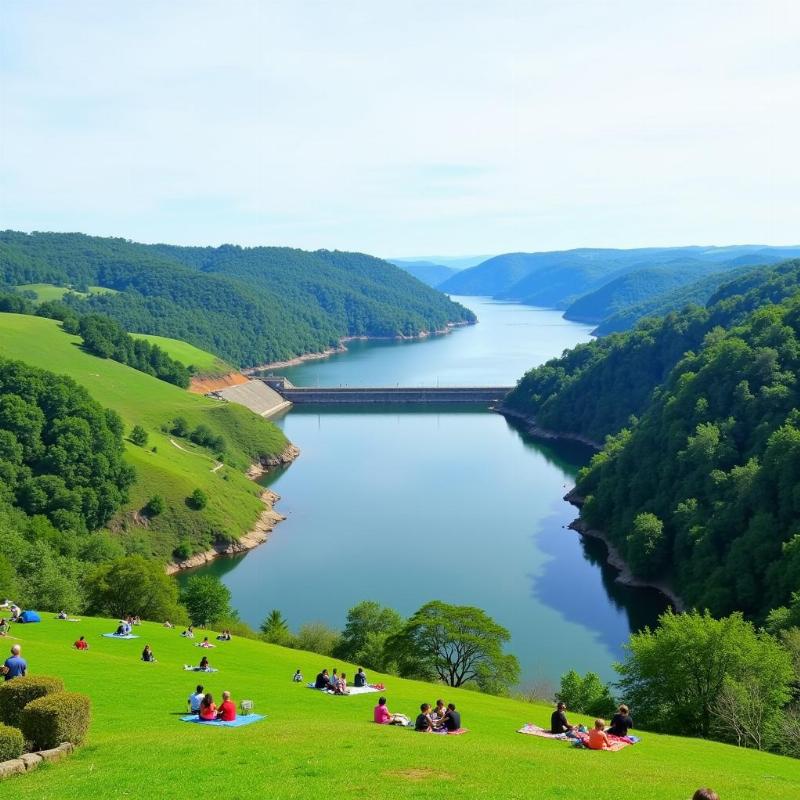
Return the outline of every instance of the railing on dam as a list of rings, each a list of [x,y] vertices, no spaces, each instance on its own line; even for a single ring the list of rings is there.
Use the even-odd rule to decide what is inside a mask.
[[[501,402],[512,388],[508,386],[502,387],[296,387],[283,378],[266,377],[262,379],[285,399],[295,404],[428,404],[436,403],[445,404],[489,404]]]

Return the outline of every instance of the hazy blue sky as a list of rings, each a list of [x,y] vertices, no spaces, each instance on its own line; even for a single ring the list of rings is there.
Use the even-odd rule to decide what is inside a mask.
[[[479,253],[573,247],[755,242],[800,243],[800,5],[794,0],[607,1],[343,2],[162,2],[29,1],[0,6],[0,226],[25,230],[75,230],[147,241],[261,244],[357,249],[386,256]]]

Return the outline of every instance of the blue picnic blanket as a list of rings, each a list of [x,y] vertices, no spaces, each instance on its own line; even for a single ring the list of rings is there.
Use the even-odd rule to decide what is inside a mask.
[[[140,637],[138,635],[128,634],[123,635],[115,633],[103,633],[102,636],[106,638],[119,639],[135,639]]]
[[[254,714],[247,714],[249,715],[239,716],[233,721],[213,720],[203,720],[195,715],[187,715],[181,717],[181,721],[200,724],[201,725],[211,727],[240,727],[266,719],[264,715]]]

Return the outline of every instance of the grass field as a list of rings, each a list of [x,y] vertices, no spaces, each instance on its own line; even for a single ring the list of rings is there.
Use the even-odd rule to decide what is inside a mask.
[[[210,377],[220,376],[235,371],[233,367],[213,354],[198,348],[184,341],[155,335],[133,333],[134,337],[146,340],[158,346],[171,357],[187,367],[193,367],[194,374]]]
[[[237,638],[205,652],[178,633],[149,622],[134,630],[139,640],[103,640],[99,633],[113,630],[116,622],[91,619],[69,624],[43,614],[43,624],[14,627],[12,635],[20,637],[31,674],[61,674],[68,689],[88,693],[93,701],[93,720],[87,743],[70,759],[0,784],[7,796],[22,800],[75,800],[140,797],[193,799],[210,795],[231,800],[260,797],[273,798],[482,798],[687,800],[698,786],[710,785],[725,800],[795,800],[800,796],[800,761],[704,741],[642,733],[643,741],[618,753],[579,751],[564,743],[514,733],[525,721],[547,725],[551,708],[369,673],[370,680],[384,682],[390,710],[413,716],[420,702],[442,697],[462,710],[462,723],[471,733],[458,737],[424,735],[370,722],[377,694],[333,698],[290,682],[297,666],[309,680],[323,667],[337,666],[331,659]],[[227,688],[235,700],[250,699],[267,719],[245,728],[211,729],[178,721],[187,697],[198,681],[218,698]],[[220,672],[207,675],[182,671],[183,663],[197,663],[204,652]],[[147,664],[138,659],[145,642],[151,644],[159,663]],[[73,651],[69,645],[83,633],[91,644],[88,652]],[[338,664],[352,675],[351,666]]]
[[[88,292],[80,292],[72,290],[68,287],[63,287],[52,284],[42,283],[36,283],[32,284],[25,284],[17,286],[18,289],[35,292],[37,302],[44,302],[54,300],[61,300],[67,292],[72,291],[76,294],[84,297],[90,294],[116,293],[116,290],[104,287],[96,286],[88,286]]]
[[[245,408],[196,395],[118,363],[90,355],[81,348],[79,338],[65,333],[56,321],[30,316],[0,313],[0,355],[69,376],[87,389],[95,400],[119,412],[128,430],[137,423],[147,430],[150,438],[144,449],[127,442],[126,457],[137,469],[137,483],[132,487],[130,502],[114,527],[122,530],[121,520],[129,519],[129,512],[139,509],[156,493],[165,497],[167,510],[150,522],[149,528],[128,525],[125,531],[129,548],[168,559],[176,544],[185,540],[196,550],[206,550],[216,530],[235,538],[248,531],[265,507],[259,498],[260,489],[243,474],[254,458],[254,449],[260,447],[271,453],[279,453],[288,443],[280,430]],[[215,455],[184,440],[178,442],[184,450],[175,446],[160,427],[180,415],[193,427],[202,423],[227,439],[226,466],[212,473]],[[187,507],[185,500],[196,487],[204,490],[210,499],[207,507],[200,512]]]

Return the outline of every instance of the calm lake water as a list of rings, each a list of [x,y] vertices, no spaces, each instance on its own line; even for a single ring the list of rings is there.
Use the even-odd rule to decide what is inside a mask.
[[[612,666],[631,630],[653,622],[666,605],[658,593],[615,585],[613,569],[603,565],[604,545],[584,541],[565,527],[576,511],[561,499],[590,453],[580,445],[540,443],[527,436],[520,426],[484,409],[387,407],[370,409],[296,407],[277,421],[302,452],[295,464],[270,476],[265,482],[282,496],[278,508],[288,516],[265,545],[240,558],[218,560],[205,570],[221,576],[232,592],[234,605],[246,621],[257,626],[271,608],[280,608],[294,629],[304,622],[319,620],[340,628],[349,606],[371,598],[408,614],[430,599],[480,606],[512,632],[509,649],[521,660],[524,682],[552,682],[571,667],[613,678]],[[299,385],[512,385],[525,370],[588,338],[589,327],[565,321],[556,312],[474,298],[456,298],[476,311],[481,323],[420,343],[352,343],[347,354],[281,371]]]

